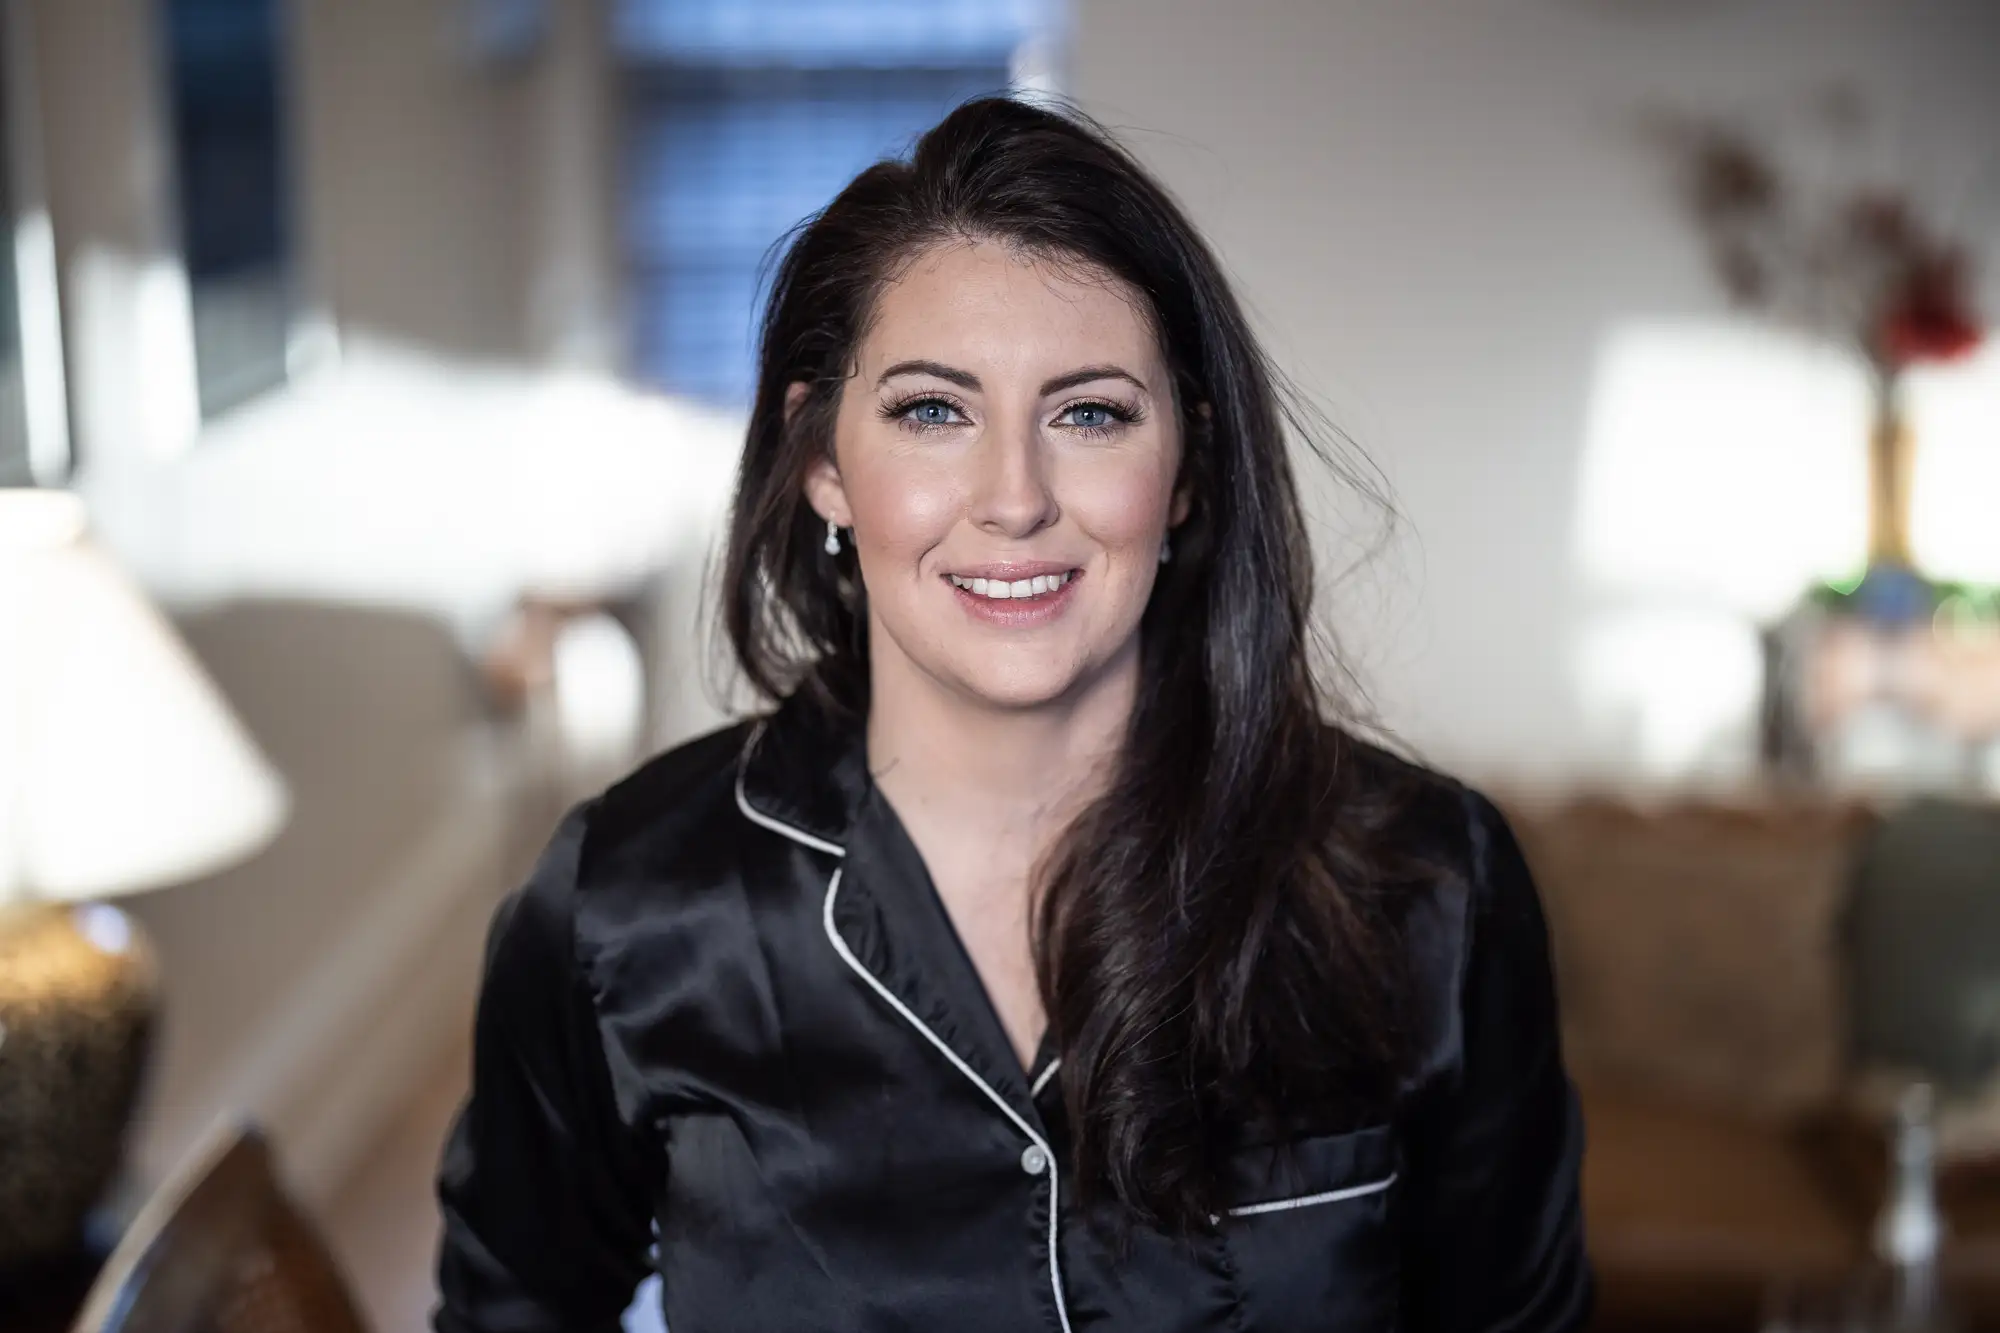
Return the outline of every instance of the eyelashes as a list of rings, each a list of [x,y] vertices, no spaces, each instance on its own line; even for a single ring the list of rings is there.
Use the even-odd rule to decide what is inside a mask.
[[[952,396],[935,390],[926,391],[886,402],[877,410],[880,419],[895,422],[907,430],[920,435],[968,424],[970,415],[964,403]],[[1144,411],[1135,405],[1122,403],[1107,397],[1086,397],[1066,403],[1055,413],[1054,424],[1086,439],[1101,439],[1145,419]],[[1086,422],[1064,421],[1075,415],[1092,418]]]
[[[918,433],[928,433],[964,423],[966,418],[965,405],[950,397],[934,391],[920,393],[884,403],[879,410],[880,417],[887,421],[894,421]],[[916,415],[919,409],[940,409],[951,414],[951,419],[922,420]]]

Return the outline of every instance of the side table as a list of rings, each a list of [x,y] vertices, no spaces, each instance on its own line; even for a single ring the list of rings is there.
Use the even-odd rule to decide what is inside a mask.
[[[1948,1164],[1938,1172],[1937,1202],[1948,1226],[1940,1274],[1942,1290],[1962,1333],[2000,1333],[2000,1160]],[[1854,1116],[1840,1116],[1815,1127],[1809,1138],[1810,1151],[1823,1166],[1826,1180],[1858,1220],[1875,1218],[1888,1187],[1890,1171],[1884,1132]],[[1797,1294],[1815,1308],[1834,1308],[1839,1294],[1819,1283]],[[1848,1291],[1871,1285],[1881,1290],[1882,1277],[1856,1273]]]

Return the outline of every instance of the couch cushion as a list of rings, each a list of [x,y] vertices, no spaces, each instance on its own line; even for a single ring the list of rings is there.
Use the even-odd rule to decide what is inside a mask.
[[[1838,924],[1851,848],[1866,820],[1858,807],[1771,803],[1737,806],[1682,801],[1650,809],[1599,797],[1546,806],[1514,802],[1509,812],[1547,904],[1563,1008],[1567,1055],[1579,1076],[1776,1121],[1827,1105],[1837,1091],[1845,1046]]]
[[[1583,1096],[1587,1140],[1582,1187],[1588,1245],[1599,1280],[1600,1327],[1752,1328],[1765,1301],[1788,1283],[1835,1280],[1863,1256],[1866,1226],[1807,1137],[1788,1129],[1586,1085]]]
[[[1853,1211],[1828,1166],[1803,1133],[1610,1089],[1586,1087],[1584,1101],[1587,1137],[1583,1194],[1593,1256],[1598,1263],[1662,1274],[1835,1274],[1860,1257],[1866,1222]]]

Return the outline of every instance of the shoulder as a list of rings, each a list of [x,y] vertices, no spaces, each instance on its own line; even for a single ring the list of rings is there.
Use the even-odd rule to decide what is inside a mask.
[[[725,879],[733,855],[734,785],[739,760],[754,723],[745,722],[712,732],[655,756],[600,793],[574,806],[560,821],[526,882],[501,905],[498,920],[506,937],[527,934],[553,942],[562,939],[589,958],[599,951],[590,945],[616,941],[641,919],[651,920],[681,892]]]
[[[1428,867],[1432,872],[1477,881],[1487,877],[1495,840],[1509,839],[1504,818],[1488,798],[1459,779],[1346,728],[1329,724],[1324,733],[1332,759],[1339,832],[1377,848],[1383,862]]]
[[[1427,1011],[1438,1058],[1452,1046],[1466,1007],[1491,1002],[1493,988],[1544,988],[1549,968],[1546,927],[1536,888],[1507,819],[1489,798],[1467,783],[1345,731],[1330,729],[1329,742],[1335,746],[1348,840],[1367,842],[1369,863],[1384,870],[1382,894],[1414,972],[1420,1010]]]
[[[616,1035],[635,1026],[634,1013],[644,1011],[644,1023],[663,1023],[661,979],[677,967],[686,983],[675,993],[699,997],[715,989],[695,971],[727,966],[726,960],[755,955],[743,948],[739,913],[681,911],[690,901],[710,898],[730,851],[713,852],[736,828],[731,795],[736,764],[749,730],[748,724],[714,732],[650,759],[622,781],[568,810],[524,881],[497,905],[489,934],[478,1021],[482,1032],[538,1059],[594,1042],[615,1067],[640,1069],[645,1062]],[[634,1103],[621,1108],[633,1124],[642,1118]]]
[[[583,858],[588,864],[627,863],[634,857],[648,858],[667,850],[712,842],[734,814],[737,777],[745,748],[758,723],[751,719],[711,732],[652,757],[588,803]]]

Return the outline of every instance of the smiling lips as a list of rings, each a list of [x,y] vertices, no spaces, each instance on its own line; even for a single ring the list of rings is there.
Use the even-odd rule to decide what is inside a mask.
[[[1055,623],[1066,613],[1083,570],[1050,562],[996,562],[943,573],[962,609],[975,620],[1001,629],[1024,630]]]
[[[953,586],[972,595],[995,601],[1022,600],[1045,596],[1058,591],[1068,584],[1077,571],[1064,570],[1059,572],[1014,579],[981,577],[950,574],[946,576]]]

